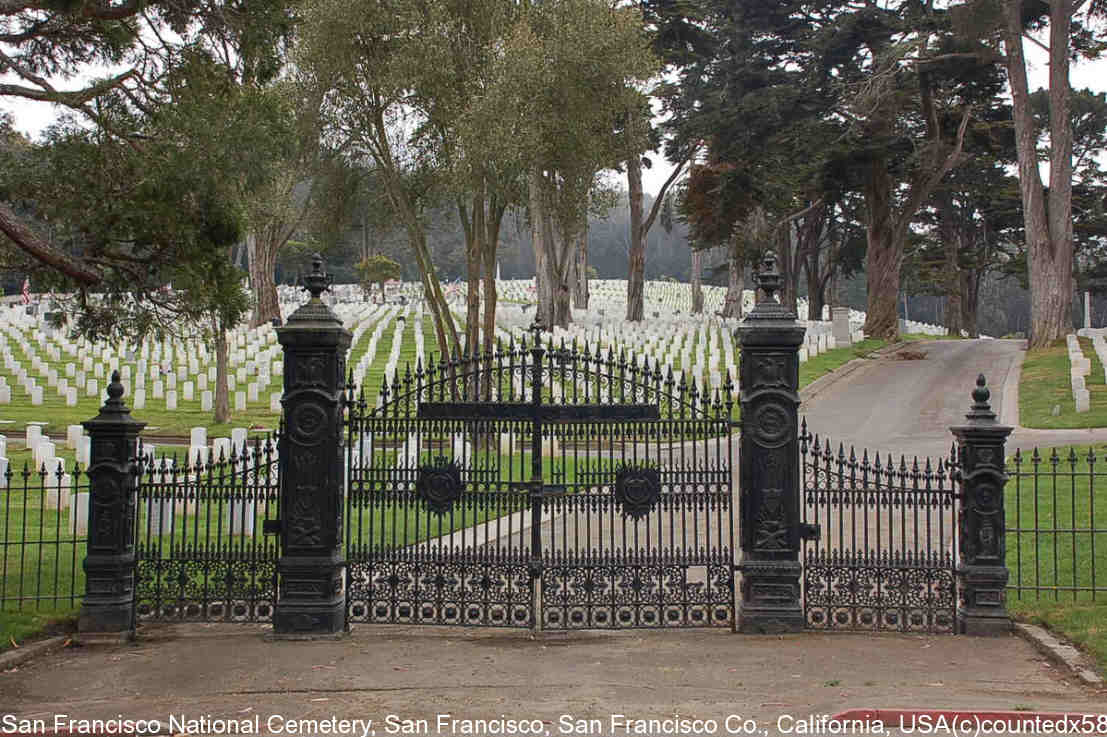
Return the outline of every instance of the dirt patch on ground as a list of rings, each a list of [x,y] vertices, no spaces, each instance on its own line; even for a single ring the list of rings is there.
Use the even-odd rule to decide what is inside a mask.
[[[923,351],[903,350],[894,354],[893,358],[896,360],[906,361],[915,360],[922,360],[926,358],[927,353]]]

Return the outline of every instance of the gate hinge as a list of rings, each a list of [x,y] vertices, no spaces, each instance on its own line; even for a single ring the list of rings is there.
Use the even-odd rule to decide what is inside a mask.
[[[263,534],[280,534],[282,529],[281,519],[267,519],[263,521]]]
[[[801,523],[799,531],[801,540],[819,540],[821,536],[821,529],[819,524],[805,523]]]

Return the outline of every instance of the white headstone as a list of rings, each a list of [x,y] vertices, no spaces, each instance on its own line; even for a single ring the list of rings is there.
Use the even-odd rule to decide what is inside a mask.
[[[166,409],[169,411],[173,411],[177,409],[177,392],[175,389],[171,389],[166,392]]]
[[[142,532],[150,538],[160,537],[169,533],[173,527],[174,505],[172,499],[157,498],[155,499],[147,499],[146,506],[147,519],[142,523]]]
[[[224,437],[217,437],[212,440],[212,456],[213,462],[228,461],[231,456],[232,443],[230,438]]]
[[[207,436],[207,431],[206,427],[194,427],[190,429],[190,446],[206,446],[208,441]]]
[[[253,536],[255,531],[256,517],[256,500],[232,499],[227,506],[227,521],[230,535],[236,535]]]
[[[208,412],[212,411],[213,405],[213,398],[211,390],[206,390],[201,393],[201,411]]]
[[[91,436],[83,435],[78,444],[76,450],[76,461],[86,468],[90,462],[91,454]]]
[[[146,397],[145,388],[136,388],[133,393],[132,402],[134,409],[145,409],[145,399]]]
[[[68,528],[71,534],[79,537],[87,534],[88,528],[89,492],[79,492],[69,497],[69,517]]]
[[[279,413],[282,408],[281,402],[282,392],[272,392],[270,395],[270,399],[269,408],[271,413]]]
[[[78,442],[84,431],[82,425],[68,425],[66,435],[66,446],[70,449],[76,449]]]
[[[237,412],[245,411],[247,407],[246,392],[242,391],[236,391],[234,395],[235,399],[234,409]]]

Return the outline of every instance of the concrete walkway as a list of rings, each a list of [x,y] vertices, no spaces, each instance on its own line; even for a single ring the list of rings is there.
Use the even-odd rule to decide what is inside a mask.
[[[385,717],[432,720],[430,734],[462,734],[462,728],[434,730],[437,715],[447,713],[461,719],[492,718],[539,719],[549,734],[560,734],[561,716],[600,720],[605,729],[576,734],[631,734],[610,728],[611,716],[713,718],[722,721],[737,714],[776,735],[779,717],[803,718],[855,708],[896,707],[1066,711],[1107,713],[1107,694],[1088,690],[1062,677],[1025,642],[1012,636],[994,639],[941,636],[826,634],[743,636],[717,631],[584,632],[533,639],[524,631],[397,627],[359,627],[345,641],[267,642],[261,628],[232,625],[181,625],[147,628],[138,644],[66,650],[0,676],[0,712],[50,720],[60,711],[77,718],[125,717],[159,719],[166,727],[169,715],[240,719],[260,715],[264,732],[271,714],[281,719],[373,719],[377,734],[386,734]]]

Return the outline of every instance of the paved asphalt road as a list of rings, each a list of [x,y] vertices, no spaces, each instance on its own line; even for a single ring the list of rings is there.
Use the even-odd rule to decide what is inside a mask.
[[[921,360],[899,360],[900,350],[871,360],[867,364],[836,381],[801,406],[810,430],[836,444],[855,445],[859,456],[862,448],[887,455],[944,457],[948,454],[953,439],[948,427],[962,423],[972,402],[971,392],[980,373],[986,377],[991,394],[990,403],[1005,424],[1017,424],[1017,376],[1025,342],[1013,340],[978,340],[970,341],[934,341],[911,345],[909,350],[926,354]],[[1007,445],[1009,449],[1107,441],[1107,430],[1043,431],[1017,428]]]

